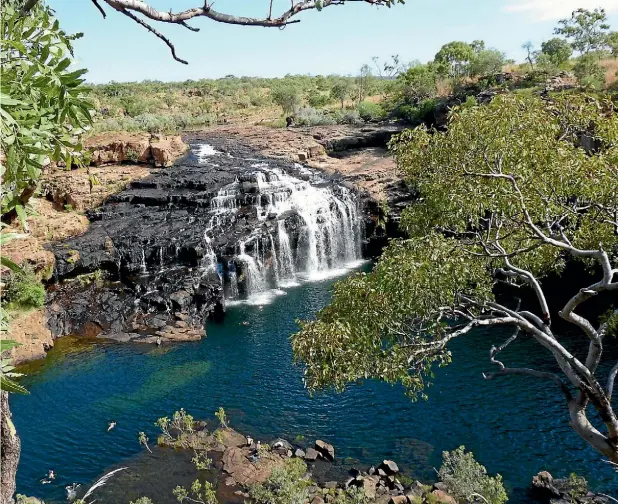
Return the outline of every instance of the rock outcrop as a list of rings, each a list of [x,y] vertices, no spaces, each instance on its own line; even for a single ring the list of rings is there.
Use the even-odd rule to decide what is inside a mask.
[[[90,137],[85,142],[85,146],[91,153],[90,162],[96,166],[126,163],[124,162],[150,164],[159,167],[172,165],[175,159],[186,152],[188,147],[179,136],[150,135],[141,133],[106,133]]]

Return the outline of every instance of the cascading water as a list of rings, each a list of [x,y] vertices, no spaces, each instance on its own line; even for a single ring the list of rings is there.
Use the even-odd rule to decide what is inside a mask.
[[[218,269],[223,282],[228,301],[243,299],[265,301],[268,297],[263,295],[266,291],[276,294],[283,293],[279,288],[297,285],[299,281],[319,280],[340,274],[359,264],[361,257],[361,230],[356,195],[348,188],[332,184],[306,168],[297,166],[298,178],[277,167],[271,167],[267,162],[252,163],[250,171],[216,192],[210,201],[212,216],[204,234],[205,250],[201,265],[204,270]],[[248,237],[239,241],[233,252],[216,250],[212,243],[218,231],[228,224],[247,222],[251,214],[255,223]],[[220,153],[205,145],[200,145],[198,152],[200,163]]]

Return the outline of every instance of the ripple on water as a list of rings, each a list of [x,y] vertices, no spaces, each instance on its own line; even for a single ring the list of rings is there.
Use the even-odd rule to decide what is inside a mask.
[[[286,296],[275,296],[270,304],[230,306],[224,324],[208,324],[206,338],[200,342],[154,348],[143,345],[101,344],[65,345],[61,339],[46,361],[29,366],[23,382],[32,391],[29,396],[11,398],[16,426],[22,437],[22,457],[18,474],[18,492],[45,498],[45,502],[64,501],[64,486],[76,482],[87,485],[109,468],[131,462],[143,451],[137,441],[137,433],[144,430],[154,444],[156,437],[155,420],[182,407],[197,418],[213,418],[217,407],[224,406],[233,427],[265,441],[281,436],[291,440],[302,434],[306,444],[319,437],[335,445],[338,457],[368,465],[392,457],[412,476],[433,480],[442,452],[465,444],[491,472],[500,472],[514,496],[510,502],[525,503],[521,490],[540,469],[564,476],[574,471],[588,478],[598,489],[618,496],[615,474],[571,431],[561,398],[554,391],[524,377],[484,382],[481,373],[488,370],[487,349],[501,334],[481,330],[453,345],[454,364],[436,371],[435,385],[428,389],[429,401],[409,402],[400,387],[370,381],[349,386],[343,395],[329,391],[309,396],[302,386],[302,369],[293,366],[289,336],[297,329],[296,318],[311,318],[329,300],[331,280],[286,289]],[[154,484],[152,491],[167,493],[174,478],[181,480],[194,478],[178,465],[164,477],[153,464],[142,479],[138,469],[108,484],[109,492],[122,492],[100,502],[129,502],[116,495],[134,496]],[[552,361],[548,355],[533,344],[524,341],[504,354],[512,365],[527,364],[545,368]],[[41,486],[39,481],[52,467],[58,475],[55,484]],[[175,501],[171,495],[153,494],[158,504]],[[107,433],[108,421],[116,420],[117,428]]]

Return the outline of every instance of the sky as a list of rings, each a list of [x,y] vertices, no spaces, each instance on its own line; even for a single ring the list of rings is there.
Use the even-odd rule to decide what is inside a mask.
[[[102,2],[108,17],[104,19],[90,0],[48,0],[66,32],[84,32],[84,37],[76,42],[76,68],[88,68],[87,80],[94,83],[152,80],[173,81],[222,77],[226,75],[276,77],[292,74],[356,74],[361,66],[376,56],[384,60],[397,53],[403,62],[430,60],[444,43],[454,40],[469,41],[483,39],[488,47],[498,48],[512,59],[523,61],[522,44],[530,39],[536,46],[550,38],[558,20],[569,16],[573,9],[603,7],[607,10],[610,24],[618,30],[618,0],[409,0],[390,9],[356,2],[301,14],[301,23],[289,25],[285,29],[235,26],[218,23],[206,18],[196,18],[190,22],[200,32],[192,32],[181,26],[156,24],[156,28],[172,40],[179,56],[189,61],[189,66],[173,61],[166,44]],[[231,14],[255,16],[266,15],[269,0],[215,0],[215,10]],[[153,7],[167,11],[172,7],[175,12],[200,5],[204,0],[147,0]],[[289,0],[274,0],[274,10],[289,7]]]

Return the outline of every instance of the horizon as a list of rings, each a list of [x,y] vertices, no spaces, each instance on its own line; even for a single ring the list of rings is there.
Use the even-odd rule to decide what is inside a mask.
[[[84,38],[75,41],[75,67],[89,69],[85,77],[89,84],[141,82],[145,80],[168,82],[208,79],[215,80],[231,75],[258,78],[281,78],[287,75],[355,75],[363,64],[372,66],[372,57],[377,56],[382,61],[397,53],[404,63],[430,61],[444,43],[456,40],[485,40],[487,47],[503,51],[508,59],[523,61],[524,55],[521,45],[530,39],[536,47],[553,36],[553,28],[575,8],[606,8],[609,24],[618,29],[618,0],[476,0],[474,8],[454,0],[408,0],[405,5],[396,5],[390,9],[352,3],[300,15],[302,22],[281,29],[226,25],[205,19],[196,20],[192,25],[201,29],[197,34],[182,27],[155,23],[156,28],[172,40],[179,55],[188,60],[189,66],[173,61],[169,50],[159,39],[120,14],[107,9],[107,19],[103,18],[91,2],[75,2],[71,0],[49,0],[64,30],[69,33],[84,32]],[[244,0],[228,0],[218,9],[236,14],[258,14],[261,3]],[[175,10],[191,7],[197,0],[181,0]],[[160,0],[154,0],[152,5],[161,9],[170,7]]]

